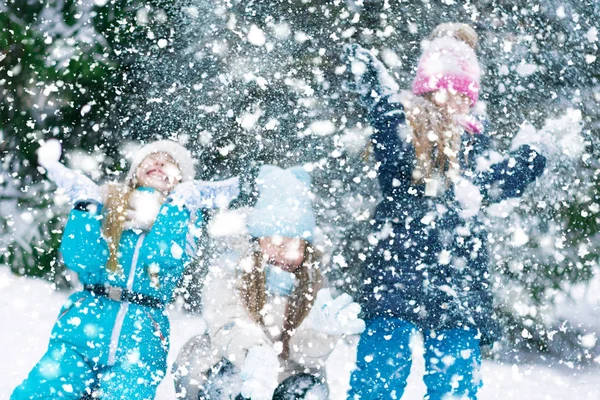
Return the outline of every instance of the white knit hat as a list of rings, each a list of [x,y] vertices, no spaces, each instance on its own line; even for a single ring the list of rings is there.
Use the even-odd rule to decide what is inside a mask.
[[[165,153],[170,155],[175,161],[181,170],[182,182],[193,180],[195,176],[195,170],[194,166],[195,162],[191,154],[183,145],[171,140],[158,140],[139,147],[137,147],[128,152],[127,156],[131,157],[131,165],[126,180],[127,183],[131,183],[135,176],[137,170],[142,161],[148,156],[155,153]]]

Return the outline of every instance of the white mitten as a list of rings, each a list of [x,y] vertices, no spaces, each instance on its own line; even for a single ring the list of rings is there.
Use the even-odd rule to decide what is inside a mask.
[[[342,57],[353,75],[355,81],[349,85],[349,89],[359,94],[361,103],[370,110],[381,96],[398,93],[399,86],[387,70],[384,64],[377,59],[370,51],[363,48],[359,44],[344,45],[344,52]]]
[[[314,304],[305,322],[310,328],[330,335],[359,334],[365,329],[365,324],[363,320],[358,317],[361,310],[361,306],[353,301],[352,297],[345,293],[333,299],[329,289],[320,289]]]
[[[241,392],[242,396],[255,400],[271,400],[274,392],[278,385],[278,378],[280,365],[277,354],[271,346],[265,345],[258,345],[250,348],[247,355],[241,370],[242,385]]]
[[[63,189],[73,205],[81,201],[92,201],[98,203],[102,203],[101,196],[98,186],[92,180],[81,173],[68,168],[59,162],[62,149],[59,140],[52,139],[42,143],[40,147],[37,151],[38,159],[38,163],[46,170],[48,178],[54,182],[59,187]]]
[[[515,150],[524,145],[528,145],[533,149],[541,153],[545,156],[557,153],[558,151],[555,138],[550,135],[543,129],[538,131],[532,124],[523,124],[517,133],[513,138],[511,145],[511,150]]]
[[[138,190],[133,192],[130,198],[129,206],[126,212],[126,216],[127,218],[124,225],[125,229],[134,229],[149,230],[155,221],[161,207],[163,198],[159,191]]]
[[[37,155],[38,162],[42,167],[47,168],[50,164],[58,163],[62,153],[62,147],[59,141],[55,139],[50,139],[50,140],[42,142],[36,153]]]
[[[174,190],[169,194],[168,198],[176,204],[186,206],[191,214],[202,208],[214,208],[227,206],[229,202],[239,195],[239,178],[235,177],[222,181],[201,181],[197,180],[184,182],[176,186]]]

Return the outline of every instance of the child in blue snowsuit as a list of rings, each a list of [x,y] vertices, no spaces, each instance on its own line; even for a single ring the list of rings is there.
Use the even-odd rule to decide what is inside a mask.
[[[377,242],[365,263],[359,299],[367,326],[358,343],[357,366],[351,377],[350,399],[397,399],[403,396],[411,365],[410,335],[419,330],[424,335],[426,400],[475,399],[479,387],[480,345],[493,343],[499,333],[499,326],[494,316],[488,268],[487,233],[477,214],[481,205],[521,195],[527,186],[543,173],[546,159],[529,145],[523,145],[494,165],[485,158],[489,140],[481,131],[481,124],[469,113],[477,100],[480,73],[475,52],[478,37],[471,28],[463,24],[441,24],[431,35],[429,45],[421,57],[412,92],[398,93],[398,87],[380,62],[368,51],[357,45],[347,46],[345,57],[355,77],[354,88],[366,108],[374,132],[371,137],[383,199],[376,209],[373,237]]]
[[[56,142],[47,143],[38,154],[40,163],[47,170],[48,176],[66,191],[74,205],[64,230],[61,249],[66,266],[77,273],[84,289],[73,294],[61,310],[52,331],[47,352],[22,384],[15,389],[10,399],[57,398],[79,399],[85,396],[106,399],[153,399],[158,385],[165,376],[167,355],[169,348],[169,321],[164,311],[189,259],[194,227],[202,222],[200,208],[208,206],[218,194],[230,199],[236,195],[237,182],[231,181],[216,188],[193,180],[194,172],[193,159],[184,147],[175,142],[165,140],[151,143],[138,150],[125,186],[109,188],[106,194],[86,177],[70,170],[59,163],[60,147]],[[116,222],[120,227],[117,237],[107,226]],[[189,220],[192,213],[197,218],[193,225]],[[114,202],[115,197],[121,199],[122,203]]]

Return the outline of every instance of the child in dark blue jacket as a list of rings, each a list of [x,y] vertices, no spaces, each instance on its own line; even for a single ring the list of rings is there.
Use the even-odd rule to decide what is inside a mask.
[[[383,197],[375,212],[374,236],[377,242],[365,263],[362,288],[359,298],[367,325],[358,345],[357,368],[352,374],[349,398],[362,400],[402,398],[411,366],[410,336],[415,330],[424,333],[427,399],[475,399],[479,387],[480,345],[493,343],[500,330],[494,315],[488,268],[487,233],[477,214],[481,205],[519,196],[544,170],[545,158],[530,146],[523,145],[495,164],[485,157],[489,138],[483,134],[481,124],[470,113],[478,98],[480,70],[475,52],[478,37],[473,29],[463,24],[442,24],[435,29],[420,60],[412,92],[400,92],[382,64],[368,51],[357,45],[347,46],[345,57],[355,79],[354,87],[367,110],[374,131],[371,140],[378,167],[378,177]]]
[[[190,257],[188,243],[194,241],[194,224],[189,223],[191,216],[196,216],[195,226],[203,221],[200,209],[214,204],[220,196],[225,204],[238,194],[236,179],[214,185],[193,180],[194,173],[193,160],[187,149],[175,142],[164,140],[143,146],[136,152],[126,184],[110,184],[105,192],[88,178],[59,164],[60,146],[55,140],[45,144],[39,154],[39,161],[53,181],[66,192],[74,206],[69,216],[62,238],[61,249],[65,264],[79,276],[84,289],[73,293],[59,314],[51,335],[47,352],[33,369],[26,380],[13,392],[11,399],[79,399],[83,397],[107,399],[154,399],[157,387],[165,375],[169,340],[169,322],[164,309],[168,303]]]

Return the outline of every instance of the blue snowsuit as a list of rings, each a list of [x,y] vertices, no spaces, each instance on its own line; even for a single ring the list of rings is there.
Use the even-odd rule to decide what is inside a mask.
[[[471,350],[469,360],[478,360],[479,347],[472,345],[473,338],[482,344],[491,344],[499,336],[499,325],[494,316],[488,269],[487,232],[477,215],[464,218],[459,214],[462,208],[455,195],[454,186],[450,185],[437,197],[425,196],[426,185],[413,182],[413,171],[415,167],[415,148],[398,133],[406,121],[402,104],[395,102],[392,96],[385,96],[369,113],[374,132],[371,138],[378,166],[378,179],[384,197],[374,213],[374,233],[378,241],[366,260],[359,299],[368,328],[362,335],[358,351],[357,370],[353,373],[351,396],[358,394],[361,399],[390,398],[392,392],[401,397],[408,374],[399,373],[394,359],[406,359],[399,347],[407,345],[409,340],[390,335],[396,328],[408,334],[414,329],[424,332],[426,339],[436,333],[445,333],[436,341],[441,345],[449,337],[454,337],[462,343],[448,343],[442,346],[459,354],[466,346]],[[486,204],[521,195],[527,186],[543,173],[546,158],[525,145],[510,153],[505,160],[486,168],[478,168],[478,158],[486,156],[490,140],[487,135],[464,133],[459,154],[461,175],[476,186]],[[429,377],[429,399],[438,399],[437,394],[450,393],[450,381],[432,383]],[[465,388],[463,394],[475,395],[476,388]],[[376,365],[389,366],[383,370]],[[438,354],[443,350],[434,347]]]
[[[15,389],[10,399],[51,398],[79,399],[92,388],[99,388],[102,399],[154,399],[157,386],[165,376],[170,327],[163,306],[171,301],[173,292],[181,276],[188,257],[185,251],[190,215],[186,209],[167,203],[162,205],[150,231],[124,230],[119,245],[119,263],[122,267],[122,272],[111,273],[105,266],[109,257],[109,250],[101,231],[101,214],[75,208],[71,211],[63,235],[61,250],[66,265],[78,274],[83,285],[109,285],[157,299],[160,306],[152,307],[124,301],[118,301],[84,290],[74,293],[63,307],[53,328],[47,352],[22,384]]]

